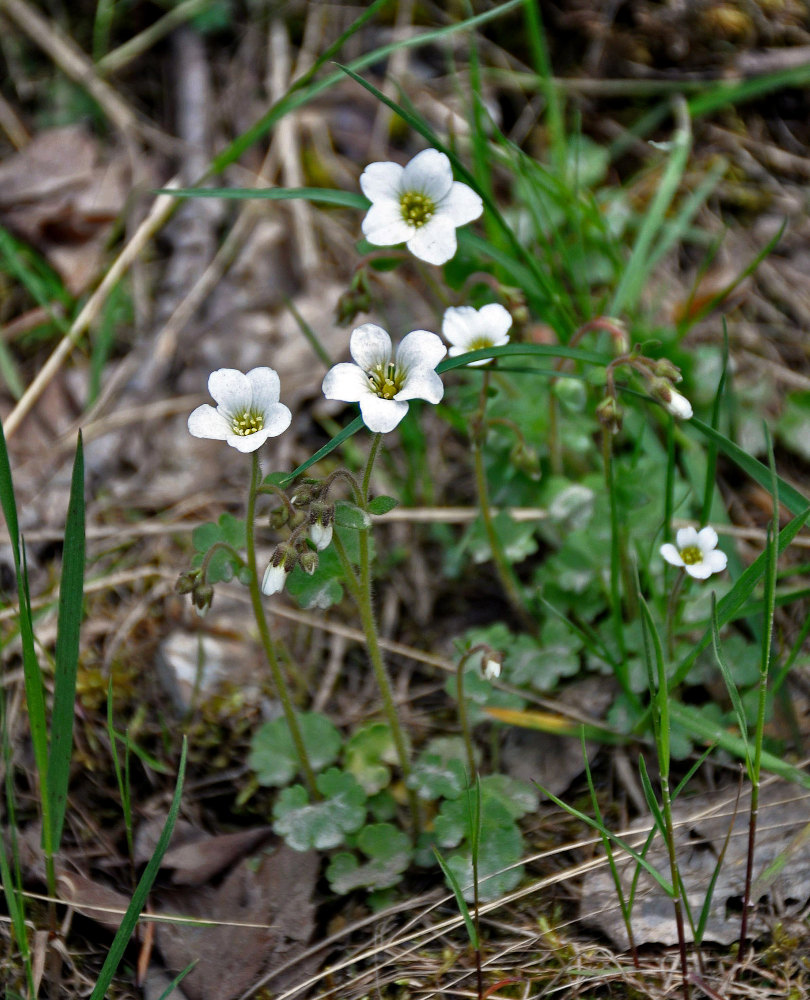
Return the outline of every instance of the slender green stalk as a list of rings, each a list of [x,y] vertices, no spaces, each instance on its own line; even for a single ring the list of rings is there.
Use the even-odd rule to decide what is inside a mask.
[[[773,517],[769,528],[766,552],[766,566],[764,580],[764,621],[757,703],[757,713],[754,737],[754,751],[750,769],[751,790],[745,887],[743,895],[739,947],[739,959],[743,960],[747,946],[747,926],[753,876],[754,854],[758,816],[762,756],[773,633],[778,547],[776,541],[779,531],[779,492],[775,469],[773,449],[768,435],[769,460],[772,476],[771,490],[773,507]]]
[[[257,453],[252,454],[252,467],[246,514],[246,550],[251,602],[261,641],[282,706],[285,717],[301,766],[302,774],[310,796],[315,800],[321,798],[294,709],[289,689],[280,666],[270,634],[259,583],[255,544],[255,511],[257,494],[261,481],[261,473]]]
[[[666,624],[667,650],[670,661],[674,660],[674,647],[676,620],[679,596],[685,580],[686,574],[682,571],[680,571],[667,601]]]
[[[457,687],[458,715],[466,750],[469,781],[472,782],[477,771],[464,691],[464,671],[467,663],[472,655],[481,650],[481,646],[474,646],[463,655],[456,669]]]
[[[510,604],[527,630],[532,634],[537,635],[537,624],[530,616],[525,606],[521,588],[503,549],[495,527],[489,495],[483,452],[483,445],[485,437],[485,412],[491,372],[485,371],[483,377],[478,409],[472,419],[472,445],[478,504],[498,578]]]
[[[373,603],[371,562],[370,558],[369,529],[359,530],[359,584],[355,597],[367,645],[367,653],[382,697],[383,705],[391,730],[404,781],[408,790],[414,841],[421,830],[420,805],[415,791],[407,786],[411,771],[408,744],[396,709],[391,682],[380,645],[378,628]],[[360,487],[360,506],[367,511],[371,474],[383,435],[377,433],[373,436],[368,459]]]

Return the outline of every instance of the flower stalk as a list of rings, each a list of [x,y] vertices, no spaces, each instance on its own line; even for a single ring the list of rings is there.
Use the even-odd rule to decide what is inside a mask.
[[[321,798],[293,705],[292,698],[272,641],[266,616],[259,582],[255,543],[255,519],[256,499],[261,485],[261,471],[257,454],[252,454],[252,464],[246,514],[246,550],[251,603],[260,638],[271,672],[276,691],[281,701],[284,714],[299,760],[304,781],[310,796],[313,801]]]

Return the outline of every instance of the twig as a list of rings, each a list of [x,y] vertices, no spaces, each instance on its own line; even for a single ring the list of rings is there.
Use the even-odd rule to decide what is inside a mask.
[[[125,246],[79,314],[64,337],[26,391],[4,424],[5,437],[9,440],[72,351],[78,340],[97,317],[110,293],[152,238],[162,227],[178,205],[178,200],[167,193],[156,196],[150,212]],[[179,178],[174,178],[164,186],[169,189],[180,187]],[[10,0],[0,0],[1,4]]]

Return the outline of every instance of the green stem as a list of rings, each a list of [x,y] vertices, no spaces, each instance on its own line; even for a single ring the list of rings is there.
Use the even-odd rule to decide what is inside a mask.
[[[481,650],[481,646],[476,646],[471,649],[460,659],[457,669],[457,696],[459,721],[466,749],[469,778],[469,782],[473,783],[476,773],[476,765],[464,691],[464,671],[466,664],[474,653]]]
[[[678,575],[678,578],[670,594],[667,604],[666,622],[667,644],[667,651],[670,662],[674,661],[674,649],[676,620],[678,601],[686,575],[682,570]]]
[[[260,637],[293,742],[300,761],[302,774],[310,796],[315,801],[322,797],[317,788],[315,776],[305,746],[289,689],[280,666],[270,634],[259,584],[255,544],[255,513],[256,499],[261,481],[261,472],[256,452],[252,456],[252,467],[246,514],[246,550],[251,602]]]
[[[379,641],[379,634],[373,605],[371,564],[368,527],[359,531],[359,584],[355,596],[366,641],[367,653],[373,669],[393,738],[402,774],[407,790],[412,820],[414,842],[421,831],[420,805],[415,791],[407,786],[411,771],[408,746],[397,712],[391,684]],[[377,432],[373,437],[368,460],[362,480],[360,502],[363,509],[367,511],[370,482],[372,470],[383,435]]]
[[[537,623],[533,620],[526,609],[520,585],[506,556],[495,528],[490,500],[483,454],[483,443],[486,431],[484,417],[491,372],[484,372],[478,409],[472,421],[472,444],[478,503],[496,572],[507,599],[526,629],[535,636],[538,632]]]

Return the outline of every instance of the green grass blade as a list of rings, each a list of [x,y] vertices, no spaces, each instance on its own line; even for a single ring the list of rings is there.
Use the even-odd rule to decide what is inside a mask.
[[[740,694],[722,649],[720,642],[716,595],[712,592],[712,608],[711,617],[712,639],[715,656],[717,662],[732,704],[740,733],[743,737],[747,736],[748,727],[745,712]],[[745,764],[750,778],[752,775],[752,762],[749,745],[746,738]]]
[[[103,1000],[131,937],[159,869],[161,862],[169,843],[180,808],[186,766],[187,742],[184,736],[175,791],[163,829],[153,854],[140,879],[105,960],[94,988],[90,996],[90,1000]]]
[[[650,258],[654,240],[661,230],[665,216],[681,182],[691,147],[691,129],[685,103],[682,99],[675,106],[678,121],[672,140],[672,152],[660,184],[643,220],[629,260],[609,307],[608,315],[619,316],[636,305],[650,274]]]
[[[688,422],[688,426],[692,427],[709,440],[716,443],[720,450],[761,486],[770,493],[771,485],[771,473],[768,467],[733,443],[729,438],[694,416]],[[802,513],[807,509],[810,500],[780,477],[776,477],[780,500],[795,516]]]
[[[130,861],[135,861],[130,788],[128,780],[128,773],[129,747],[125,745],[126,764],[126,777],[122,770],[117,745],[116,733],[113,720],[113,680],[110,676],[108,687],[107,706],[107,727],[114,770],[121,800],[128,850]]]
[[[720,81],[712,88],[704,91],[689,101],[689,111],[692,117],[697,117],[711,113],[730,104],[737,104],[760,97],[768,93],[790,87],[806,87],[810,82],[810,63],[806,62],[800,65],[749,79],[734,81]]]
[[[82,436],[79,432],[73,469],[64,540],[63,561],[58,608],[53,709],[52,713],[48,770],[48,784],[53,851],[58,850],[65,816],[73,741],[74,708],[84,590],[85,546],[84,462]]]
[[[550,142],[551,161],[557,173],[561,175],[565,169],[567,157],[567,140],[560,91],[555,84],[545,33],[540,14],[539,7],[535,0],[524,0],[525,21],[529,45],[534,65],[546,104]]]
[[[474,923],[460,885],[455,875],[446,863],[434,845],[433,851],[439,865],[455,897],[459,911],[462,916],[472,947],[476,950],[479,945]]]
[[[667,831],[665,820],[653,788],[649,775],[644,757],[639,755],[639,771],[643,792],[655,826],[665,840]]]
[[[740,760],[744,761],[748,744],[747,740],[728,731],[724,725],[708,718],[697,708],[673,701],[670,707],[670,717],[695,738],[716,744]],[[797,767],[769,752],[763,750],[761,760],[762,768],[769,772],[810,790],[810,775]]]
[[[651,864],[645,857],[608,829],[605,825],[565,802],[539,783],[534,782],[544,795],[569,814],[578,819],[593,829],[607,837],[629,855],[651,876],[667,895],[671,898],[673,894],[673,888],[667,881]]]
[[[704,483],[704,494],[700,521],[700,525],[707,525],[710,520],[715,487],[718,446],[716,440],[711,440],[707,449],[705,478]],[[729,357],[727,323],[723,317],[723,346],[721,374],[713,401],[710,427],[716,432],[718,428],[722,403],[725,396],[728,376],[728,361]]]
[[[246,150],[268,133],[284,115],[305,104],[343,78],[343,71],[337,71],[318,80],[313,80],[314,75],[328,59],[332,59],[344,42],[383,4],[378,3],[369,8],[334,45],[301,79],[252,126],[234,141],[212,161],[207,175],[223,173],[225,168],[240,158]],[[470,30],[505,15],[522,4],[525,0],[509,0],[502,4],[475,16],[438,29],[426,31],[380,47],[365,54],[349,64],[349,68],[356,72],[381,61],[399,49],[414,48],[443,41],[457,32]]]

